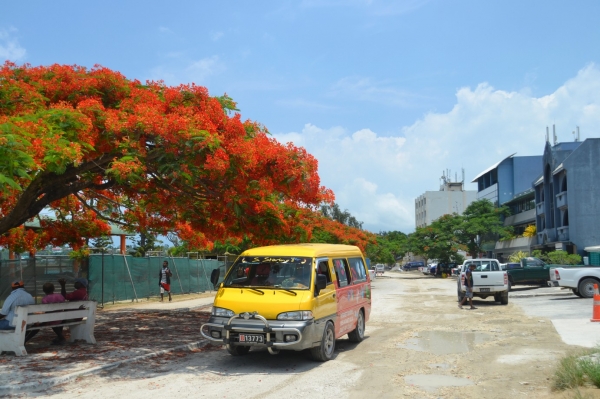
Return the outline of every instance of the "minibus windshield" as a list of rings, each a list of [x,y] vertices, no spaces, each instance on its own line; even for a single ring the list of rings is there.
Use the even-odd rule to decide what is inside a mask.
[[[313,272],[312,263],[312,258],[306,257],[264,256],[251,256],[249,257],[241,257],[236,260],[224,282],[224,287],[267,287],[291,289],[309,289]]]

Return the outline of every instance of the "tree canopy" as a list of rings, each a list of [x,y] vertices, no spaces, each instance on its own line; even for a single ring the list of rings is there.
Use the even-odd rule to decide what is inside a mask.
[[[457,253],[460,249],[476,257],[481,253],[483,244],[487,242],[495,242],[498,238],[509,236],[512,232],[512,228],[503,225],[503,216],[510,215],[510,210],[506,207],[497,208],[488,200],[482,199],[473,202],[467,207],[462,215],[454,214],[447,214],[434,221],[428,226],[416,229],[416,231],[408,236],[408,247],[409,251],[430,259],[435,259],[441,262],[462,262],[462,257]]]
[[[414,254],[421,255],[428,259],[437,260],[444,263],[453,262],[459,262],[461,258],[457,251],[461,250],[465,250],[466,246],[460,242],[457,234],[463,222],[462,217],[456,214],[451,215],[447,214],[435,220],[428,226],[417,228],[415,232],[409,235],[409,247]]]
[[[461,216],[462,222],[457,232],[458,240],[467,247],[467,251],[474,256],[482,252],[482,246],[487,241],[495,242],[498,238],[502,238],[512,233],[512,227],[508,226],[504,226],[504,221],[503,217],[510,215],[510,210],[507,206],[495,207],[493,203],[486,199],[480,199],[469,204]]]
[[[408,236],[404,233],[397,231],[392,231],[388,232],[381,232],[376,235],[376,242],[368,245],[366,251],[368,256],[372,262],[380,263],[393,264],[403,257],[409,251],[408,246]]]
[[[257,122],[242,120],[234,101],[227,96],[211,97],[206,88],[190,84],[170,87],[160,82],[139,83],[100,65],[90,69],[77,66],[58,65],[33,67],[6,62],[0,69],[0,244],[16,250],[32,250],[48,244],[82,246],[84,237],[99,237],[109,232],[108,221],[144,232],[165,233],[174,232],[192,248],[210,248],[216,242],[241,242],[247,239],[255,245],[280,243],[282,237],[290,242],[309,241],[315,229],[365,248],[368,234],[325,218],[317,211],[322,203],[333,203],[334,193],[320,184],[317,160],[302,148],[280,143],[270,137],[266,128]],[[22,226],[33,218],[38,218],[43,229],[35,232]],[[51,210],[53,218],[44,216],[43,209]]]

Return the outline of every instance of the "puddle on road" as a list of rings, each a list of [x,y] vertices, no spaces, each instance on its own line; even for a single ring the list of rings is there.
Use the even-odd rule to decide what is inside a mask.
[[[431,353],[435,355],[441,355],[462,353],[473,350],[476,345],[487,341],[492,337],[488,334],[473,332],[459,332],[437,331],[426,331],[418,333],[415,338],[411,338],[400,344],[397,344],[397,347],[412,350]]]
[[[459,386],[465,386],[474,385],[474,382],[469,379],[443,375],[426,374],[428,375],[418,374],[420,375],[413,375],[405,376],[405,383],[417,386],[428,392],[432,392],[440,388],[452,386],[454,387]]]

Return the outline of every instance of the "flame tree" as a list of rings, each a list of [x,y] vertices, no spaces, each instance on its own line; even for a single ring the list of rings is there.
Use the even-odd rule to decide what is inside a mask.
[[[323,221],[316,211],[322,203],[333,203],[333,192],[320,185],[316,159],[302,148],[281,144],[270,137],[265,127],[253,121],[242,121],[233,101],[227,96],[211,97],[206,88],[191,84],[172,87],[159,82],[142,83],[100,66],[89,69],[77,66],[58,65],[33,67],[6,62],[0,69],[0,244],[16,250],[32,250],[48,244],[81,246],[85,237],[99,237],[109,232],[108,222],[160,233],[174,232],[193,248],[211,248],[215,241],[240,241],[247,239],[257,245],[311,240],[313,228],[325,229],[337,236],[346,228]],[[352,231],[348,240],[364,248],[366,235]],[[36,232],[22,226],[34,218],[38,218],[43,229]],[[44,216],[44,208],[54,213],[52,218]]]

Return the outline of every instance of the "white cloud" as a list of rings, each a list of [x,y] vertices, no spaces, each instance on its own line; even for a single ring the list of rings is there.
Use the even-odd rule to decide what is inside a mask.
[[[369,78],[353,76],[355,77],[346,77],[341,79],[332,86],[328,95],[334,97],[350,99],[357,101],[365,101],[404,107],[409,106],[419,97],[405,90],[397,89],[387,82],[376,82]]]
[[[172,52],[166,54],[167,63],[153,67],[149,70],[148,77],[142,80],[163,80],[165,84],[172,85],[185,84],[193,82],[200,85],[207,85],[209,77],[223,72],[226,68],[224,64],[217,55],[204,58],[196,61],[189,62],[183,61],[183,53]]]
[[[208,57],[194,62],[186,68],[187,73],[188,72],[195,82],[201,82],[211,75],[221,72],[224,68],[224,66],[221,62],[218,56],[214,56]]]
[[[460,168],[464,168],[467,190],[476,188],[469,182],[479,173],[514,152],[518,156],[543,154],[546,127],[556,123],[558,141],[573,141],[572,131],[579,125],[582,140],[589,137],[600,137],[600,69],[592,64],[585,67],[551,94],[538,97],[531,96],[527,87],[515,93],[499,90],[483,82],[475,88],[460,88],[456,94],[456,102],[452,110],[446,113],[430,113],[409,126],[399,127],[401,136],[381,136],[367,128],[351,133],[341,127],[323,128],[307,123],[301,131],[273,135],[281,142],[291,142],[304,147],[319,160],[319,172],[323,185],[334,190],[338,204],[364,223],[364,228],[376,232],[383,230],[400,230],[408,233],[414,230],[414,199],[425,192],[438,190],[442,171],[450,169],[453,180],[456,172],[461,180]]]
[[[276,100],[276,104],[287,108],[298,109],[310,110],[321,111],[329,111],[339,109],[339,107],[328,104],[311,101],[306,100],[298,98],[300,99],[281,100],[277,101]]]
[[[2,28],[0,31],[0,61],[5,61],[7,60],[15,62],[21,61],[25,58],[26,54],[26,50],[22,47],[20,45],[17,39],[11,35],[17,30],[13,28],[7,30]]]

